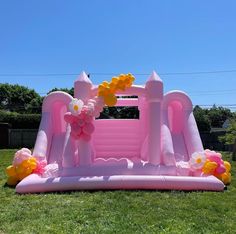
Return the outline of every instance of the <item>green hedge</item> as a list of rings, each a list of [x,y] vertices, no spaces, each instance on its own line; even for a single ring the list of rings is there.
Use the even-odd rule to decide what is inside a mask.
[[[38,129],[40,122],[41,118],[41,114],[21,114],[13,112],[0,111],[0,122],[5,123],[9,123],[13,129]]]

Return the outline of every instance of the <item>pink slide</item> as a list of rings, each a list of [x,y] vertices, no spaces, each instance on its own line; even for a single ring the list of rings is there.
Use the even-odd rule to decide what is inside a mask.
[[[223,191],[224,183],[214,176],[201,173],[197,170],[192,170],[190,162],[192,155],[197,152],[204,152],[202,144],[193,114],[191,101],[185,93],[178,91],[171,91],[163,96],[163,83],[154,71],[144,86],[129,85],[128,89],[124,88],[121,83],[118,94],[139,96],[136,98],[121,98],[117,100],[116,106],[137,106],[139,111],[139,119],[96,119],[104,104],[99,95],[103,95],[103,87],[109,87],[104,82],[102,87],[94,86],[85,73],[83,72],[75,82],[75,98],[66,93],[60,91],[49,94],[44,100],[42,110],[42,117],[33,153],[38,162],[47,162],[42,174],[33,173],[24,178],[16,187],[17,193],[28,193],[58,191],[75,190],[116,189],[139,189],[192,190],[208,190]],[[105,104],[109,105],[117,99],[109,93],[104,98]],[[83,111],[76,115],[76,113],[83,106],[93,113],[93,118]],[[197,158],[197,164],[202,160]]]

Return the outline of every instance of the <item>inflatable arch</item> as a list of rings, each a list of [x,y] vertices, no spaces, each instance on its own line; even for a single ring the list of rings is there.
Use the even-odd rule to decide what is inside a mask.
[[[193,153],[204,151],[193,114],[191,101],[185,93],[180,91],[173,91],[163,94],[163,82],[154,71],[144,85],[140,86],[133,85],[123,91],[119,91],[119,95],[134,95],[139,97],[118,99],[116,106],[137,106],[139,111],[139,119],[97,119],[93,118],[92,122],[95,128],[89,140],[71,138],[71,126],[64,121],[64,116],[73,97],[66,93],[59,91],[51,93],[44,99],[42,110],[42,117],[34,149],[33,155],[40,161],[47,160],[46,173],[41,175],[32,174],[23,179],[16,187],[17,193],[27,193],[57,191],[74,190],[107,189],[161,189],[192,190],[224,190],[224,183],[212,175],[203,175],[191,170],[189,160]],[[74,97],[80,99],[85,103],[90,99],[96,96],[98,89],[89,79],[83,71],[74,84]]]

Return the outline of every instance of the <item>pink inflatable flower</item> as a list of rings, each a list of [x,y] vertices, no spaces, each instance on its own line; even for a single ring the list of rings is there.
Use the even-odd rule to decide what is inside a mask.
[[[192,154],[190,159],[189,162],[190,167],[195,170],[202,169],[202,168],[204,165],[206,161],[206,157],[204,152],[196,152]]]
[[[69,109],[71,113],[71,114],[76,116],[76,115],[80,114],[84,104],[82,100],[75,98],[73,98],[71,102],[69,104]]]

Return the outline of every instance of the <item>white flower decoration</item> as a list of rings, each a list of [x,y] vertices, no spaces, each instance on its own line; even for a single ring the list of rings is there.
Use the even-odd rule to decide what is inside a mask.
[[[204,152],[196,152],[192,154],[190,159],[189,162],[191,168],[194,169],[202,169],[202,168],[204,165],[206,161],[206,156]]]
[[[72,98],[74,99],[69,103],[69,109],[73,116],[74,115],[78,115],[80,114],[84,104],[82,100],[76,98]]]

